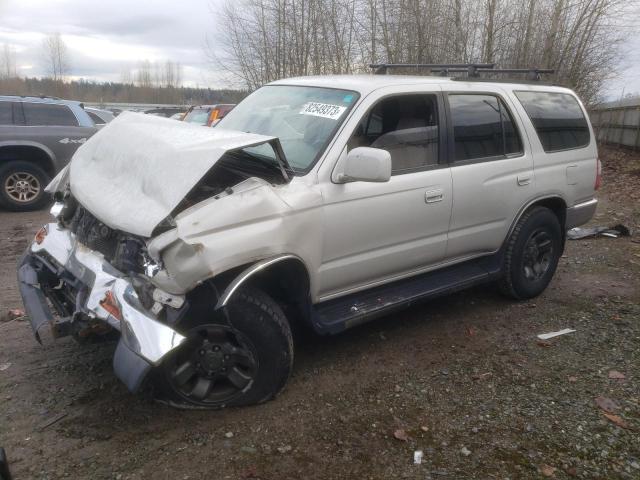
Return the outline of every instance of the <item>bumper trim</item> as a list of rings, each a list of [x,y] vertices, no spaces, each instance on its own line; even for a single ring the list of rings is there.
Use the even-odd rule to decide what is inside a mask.
[[[41,345],[42,343],[39,333],[40,328],[44,325],[53,322],[53,316],[42,291],[39,287],[38,276],[36,271],[29,262],[29,257],[25,254],[22,258],[19,264],[18,275],[18,285],[25,309],[30,321],[36,339]]]
[[[144,380],[151,369],[152,365],[128,348],[122,339],[118,343],[113,360],[113,367],[115,375],[124,383],[130,392],[134,393],[138,392]]]
[[[598,203],[597,199],[593,198],[593,199],[575,205],[566,209],[566,222],[565,226],[566,230],[585,224],[592,218],[595,213]]]

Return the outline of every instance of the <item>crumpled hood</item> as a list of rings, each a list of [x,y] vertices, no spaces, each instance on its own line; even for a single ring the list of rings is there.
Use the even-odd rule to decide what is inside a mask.
[[[171,213],[180,202],[217,161],[228,151],[273,141],[273,137],[216,128],[210,128],[155,116],[128,112],[124,112],[97,133],[78,149],[71,162],[69,172],[70,186],[73,196],[98,219],[110,227],[142,236],[149,237],[156,226]]]

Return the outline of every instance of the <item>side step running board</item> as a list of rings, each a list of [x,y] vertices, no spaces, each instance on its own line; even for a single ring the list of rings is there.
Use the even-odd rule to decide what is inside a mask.
[[[320,334],[334,334],[411,305],[417,302],[453,292],[496,279],[500,273],[500,263],[498,254],[420,275],[320,303],[312,307],[312,320],[314,329]]]

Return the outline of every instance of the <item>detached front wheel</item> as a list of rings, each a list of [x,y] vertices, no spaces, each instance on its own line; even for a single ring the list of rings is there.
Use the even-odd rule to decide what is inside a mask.
[[[186,323],[183,330],[188,339],[163,362],[160,383],[160,399],[176,407],[189,408],[208,408],[212,409],[260,403],[272,398],[284,387],[292,369],[293,357],[293,345],[290,327],[279,305],[262,291],[251,288],[244,288],[238,291],[227,306],[227,315],[212,312],[211,318],[203,321]]]

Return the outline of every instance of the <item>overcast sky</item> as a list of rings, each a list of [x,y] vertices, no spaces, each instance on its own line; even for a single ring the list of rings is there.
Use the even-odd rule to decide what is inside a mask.
[[[183,64],[184,85],[216,87],[226,86],[208,62],[205,53],[205,41],[207,33],[214,48],[216,36],[224,35],[216,19],[216,6],[223,4],[222,0],[0,0],[0,44],[7,43],[15,48],[19,75],[40,76],[47,74],[42,57],[42,42],[46,35],[60,31],[69,50],[72,77],[103,81],[108,80],[119,81],[124,70],[134,70],[140,61],[147,59],[153,62],[178,61]],[[628,66],[609,84],[607,95],[611,100],[619,97],[622,91],[640,93],[640,41],[638,29],[629,29],[621,65]]]
[[[210,5],[220,4],[222,0],[198,0],[178,1],[148,0],[0,0],[0,44],[7,43],[15,47],[19,75],[39,76],[47,74],[42,55],[42,42],[46,35],[59,31],[68,47],[72,76],[102,81],[107,80],[120,81],[123,70],[135,69],[139,62],[145,59],[162,62],[167,60],[180,61],[184,67],[184,84],[216,87],[219,81],[213,72],[204,51],[206,34],[215,39],[214,33],[222,33],[216,30],[215,11]]]

